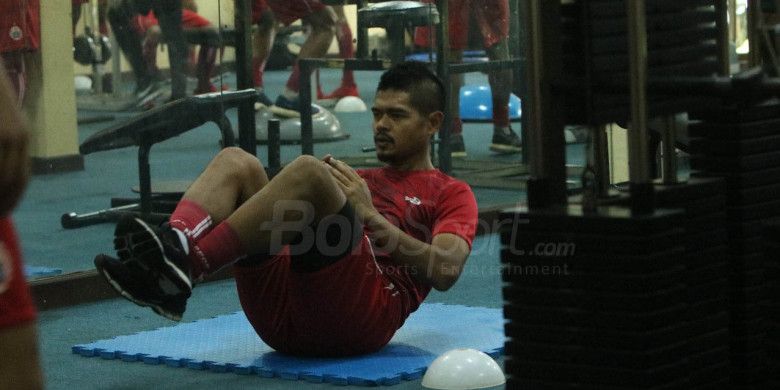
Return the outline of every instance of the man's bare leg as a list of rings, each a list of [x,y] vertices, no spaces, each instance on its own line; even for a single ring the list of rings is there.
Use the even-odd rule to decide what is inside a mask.
[[[304,21],[310,25],[312,30],[306,40],[301,47],[298,58],[319,58],[324,57],[335,34],[335,27],[336,17],[335,13],[331,7],[325,7],[324,9],[315,12],[304,18]],[[297,60],[296,60],[291,74],[287,82],[283,93],[278,97],[272,110],[275,114],[286,117],[298,117],[300,114],[299,102],[298,104],[300,71]]]
[[[301,156],[285,167],[273,180],[269,181],[261,164],[255,157],[238,148],[226,148],[220,152],[185,194],[183,198],[199,204],[217,224],[225,220],[236,233],[246,254],[268,253],[272,246],[288,243],[298,234],[292,230],[280,236],[283,242],[273,242],[274,232],[284,228],[292,222],[307,221],[315,223],[328,215],[336,214],[344,205],[347,200],[326,168],[325,163],[311,156]]]
[[[272,103],[268,97],[263,93],[264,84],[263,79],[264,69],[271,52],[275,38],[276,32],[276,19],[271,11],[262,14],[257,26],[257,30],[253,37],[253,56],[252,63],[253,83],[255,87],[261,95],[256,104],[256,110],[263,106],[270,106]]]
[[[491,72],[487,75],[491,89],[491,94],[493,109],[493,118],[494,130],[490,148],[493,151],[501,153],[517,153],[521,151],[521,141],[519,137],[510,127],[509,106],[509,101],[512,89],[512,71],[509,69],[504,69]],[[490,60],[508,60],[510,57],[508,43],[508,39],[504,39],[485,49]]]

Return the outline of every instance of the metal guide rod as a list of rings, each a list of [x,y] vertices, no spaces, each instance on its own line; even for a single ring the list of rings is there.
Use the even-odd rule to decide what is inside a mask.
[[[715,5],[715,9],[717,17],[716,22],[718,33],[717,39],[719,55],[719,74],[722,76],[728,76],[730,73],[730,54],[728,18],[728,4],[729,0],[716,0]]]
[[[645,0],[632,0],[626,2],[628,36],[630,92],[631,100],[631,116],[628,141],[629,169],[629,179],[631,183],[643,184],[650,182],[648,154],[646,95],[647,65],[647,48],[645,14]]]
[[[750,49],[748,53],[748,66],[751,67],[759,66],[761,64],[760,43],[761,35],[759,31],[761,22],[760,7],[760,2],[757,0],[747,1],[747,7],[746,11],[747,17],[747,37],[750,44]]]
[[[594,162],[594,169],[597,177],[596,190],[596,197],[606,197],[608,194],[610,182],[609,171],[608,141],[607,136],[606,125],[599,125],[589,129],[592,135]]]
[[[234,18],[236,39],[235,52],[235,60],[237,83],[237,89],[240,90],[254,87],[251,69],[252,59],[251,28],[251,5],[249,0],[234,0],[235,17]],[[256,124],[255,122],[254,99],[248,99],[238,106],[238,124],[239,146],[247,152],[253,155],[257,155],[257,148],[255,128]]]
[[[663,127],[662,138],[662,180],[664,184],[678,184],[677,171],[678,169],[676,155],[675,140],[677,131],[676,124],[676,115],[666,115],[663,119],[665,123]]]
[[[437,1],[440,18],[439,27],[437,35],[437,47],[438,51],[437,62],[437,72],[441,80],[444,84],[445,92],[445,111],[444,122],[439,132],[439,138],[441,141],[438,152],[438,166],[441,171],[449,174],[452,170],[451,155],[449,144],[451,137],[451,129],[454,123],[453,118],[454,113],[448,111],[451,105],[452,97],[453,92],[459,95],[460,91],[452,91],[451,76],[449,69],[450,64],[449,19],[449,5],[447,0]]]
[[[541,86],[543,74],[542,39],[541,0],[529,0],[524,2],[526,9],[524,13],[527,31],[524,35],[525,42],[526,70],[527,102],[524,106],[523,117],[528,119],[523,123],[527,126],[523,128],[524,138],[528,139],[529,148],[524,150],[524,154],[528,153],[529,172],[532,177],[544,178],[546,174],[543,162],[544,158],[542,134],[542,106],[543,102]]]
[[[112,91],[111,93],[113,97],[118,98],[122,95],[121,81],[121,57],[122,57],[118,42],[113,32],[109,32],[110,40],[110,44],[114,52],[112,56]],[[119,0],[109,0],[106,6],[110,8],[115,6],[115,4]]]

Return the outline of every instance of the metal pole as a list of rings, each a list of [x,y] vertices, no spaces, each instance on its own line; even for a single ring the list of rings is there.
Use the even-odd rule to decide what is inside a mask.
[[[237,89],[240,90],[254,87],[251,71],[252,46],[251,43],[251,5],[249,0],[234,0],[234,5],[235,13],[234,20],[236,37],[235,42]],[[247,152],[253,155],[257,155],[257,149],[255,127],[254,99],[248,99],[238,105],[238,122],[239,146]]]
[[[629,159],[629,180],[631,185],[632,211],[638,214],[651,213],[653,208],[652,199],[653,188],[650,182],[646,96],[647,64],[647,44],[644,0],[626,1],[628,37],[629,70],[631,99],[631,119],[629,129],[628,149]]]
[[[718,33],[718,37],[717,39],[719,55],[720,75],[727,76],[730,74],[730,53],[728,19],[728,0],[717,0],[715,4],[715,10],[717,15],[716,22]]]
[[[542,39],[541,0],[526,0],[525,5],[525,25],[527,30],[525,35],[526,71],[525,83],[527,90],[527,98],[522,101],[523,107],[523,133],[529,147],[524,149],[523,153],[528,155],[528,165],[530,176],[538,178],[544,178],[546,174],[543,162],[545,157],[543,151],[542,123],[543,99],[541,81],[542,83],[544,65],[542,55]]]
[[[760,25],[760,7],[759,0],[747,0],[747,30],[749,45],[748,67],[755,67],[762,63],[760,50],[761,35],[759,31]]]
[[[451,129],[453,125],[453,116],[456,113],[448,112],[453,98],[452,94],[460,92],[452,89],[450,69],[449,23],[448,0],[442,0],[438,2],[439,22],[439,27],[437,35],[437,48],[438,53],[437,58],[438,74],[444,84],[445,92],[445,111],[444,122],[439,132],[440,144],[438,150],[438,168],[443,172],[448,174],[452,171],[450,142],[451,136]]]
[[[677,168],[675,141],[676,129],[676,115],[668,115],[664,117],[665,124],[663,128],[662,139],[662,179],[663,183],[669,185],[678,183],[677,173],[678,167]]]
[[[602,198],[608,196],[610,180],[609,171],[609,165],[608,140],[606,131],[607,127],[606,125],[601,125],[589,130],[593,136],[592,142],[593,144],[594,171],[595,170],[597,180],[596,185],[596,198]]]

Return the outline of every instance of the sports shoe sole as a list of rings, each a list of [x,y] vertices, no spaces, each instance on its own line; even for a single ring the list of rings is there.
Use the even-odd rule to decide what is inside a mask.
[[[300,111],[285,108],[275,105],[273,105],[268,108],[272,113],[278,116],[286,118],[300,118]]]
[[[515,153],[519,153],[523,150],[521,148],[513,146],[500,144],[491,144],[489,148],[491,151],[499,153],[508,154]]]
[[[149,264],[146,266],[157,266],[161,271],[161,275],[166,279],[159,282],[167,282],[179,291],[172,291],[164,289],[168,293],[172,295],[179,293],[191,293],[192,289],[192,284],[190,279],[184,271],[180,268],[166,255],[164,246],[157,235],[151,227],[142,220],[138,218],[133,218],[130,220],[122,220],[117,226],[115,232],[115,238],[123,237],[126,243],[134,242],[131,237],[140,233],[145,233],[153,239],[156,245],[156,249],[160,254],[159,258],[161,262],[154,264]]]
[[[124,288],[121,284],[136,283],[138,282],[130,281],[127,276],[117,275],[113,274],[108,263],[120,261],[104,254],[101,254],[95,257],[94,263],[98,271],[114,290],[124,298],[137,305],[143,307],[149,307],[157,314],[174,321],[180,321],[182,317],[182,313],[173,312],[168,310],[156,303],[139,298],[139,293]],[[122,282],[123,279],[127,282]]]

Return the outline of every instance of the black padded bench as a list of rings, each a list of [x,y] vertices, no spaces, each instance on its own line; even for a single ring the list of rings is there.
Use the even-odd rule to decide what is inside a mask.
[[[134,215],[154,221],[165,219],[170,211],[165,201],[156,206],[151,187],[149,156],[152,145],[170,139],[209,122],[216,123],[221,134],[221,142],[224,147],[235,145],[235,136],[230,122],[225,114],[226,110],[236,107],[249,100],[253,103],[256,98],[256,92],[253,88],[238,91],[220,92],[193,96],[177,100],[147,111],[124,122],[98,132],[86,139],[79,147],[81,155],[129,147],[138,147],[139,197],[135,202],[119,202],[125,204],[107,209],[83,214],[69,213],[62,216],[61,223],[64,228],[76,228],[104,222],[115,221],[126,215]],[[173,203],[181,196],[179,192]]]

